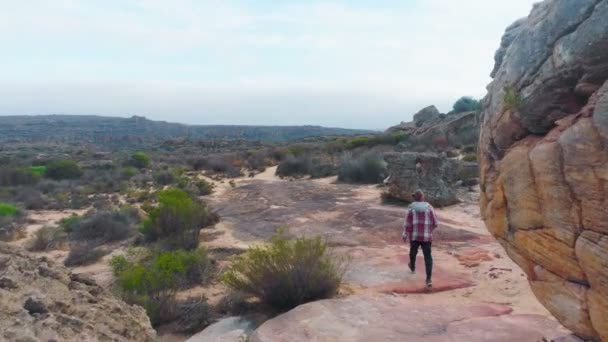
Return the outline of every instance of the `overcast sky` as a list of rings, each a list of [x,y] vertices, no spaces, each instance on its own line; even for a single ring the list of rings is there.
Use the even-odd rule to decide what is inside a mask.
[[[483,97],[493,63],[493,56],[506,26],[529,13],[534,0],[354,0],[345,1],[285,0],[39,0],[0,0],[0,115],[31,114],[93,114],[113,116],[141,115],[153,119],[196,124],[227,124],[278,125],[305,124],[357,128],[381,129],[409,119],[417,109],[433,103],[444,112],[462,95]]]

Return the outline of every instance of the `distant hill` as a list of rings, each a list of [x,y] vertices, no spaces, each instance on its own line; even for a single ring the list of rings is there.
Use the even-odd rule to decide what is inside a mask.
[[[108,147],[137,147],[169,139],[179,138],[194,139],[215,139],[260,141],[270,143],[283,142],[318,136],[345,135],[352,135],[369,133],[371,131],[336,128],[328,128],[317,126],[242,126],[220,125],[189,125],[148,120],[144,117],[134,116],[130,118],[126,118],[80,115],[41,115],[37,116],[0,116],[0,143],[26,143],[51,142],[72,144],[77,143],[100,145]]]

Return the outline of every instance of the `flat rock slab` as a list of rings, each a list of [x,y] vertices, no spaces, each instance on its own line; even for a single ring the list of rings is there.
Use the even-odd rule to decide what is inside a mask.
[[[242,317],[228,317],[217,322],[209,326],[204,330],[189,338],[186,342],[236,342],[246,340],[247,336],[255,329],[256,323]]]
[[[407,265],[409,261],[409,255],[405,254],[403,249],[395,250],[387,248],[383,249],[367,248],[362,247],[349,250],[351,259],[345,278],[346,282],[384,293],[421,293],[430,292],[426,290],[424,258],[419,255],[416,261],[416,273],[412,274]],[[433,272],[433,287],[432,292],[445,291],[473,286],[474,282],[468,275],[449,270],[441,266],[436,260]]]
[[[443,341],[539,341],[543,338],[556,339],[567,335],[558,323],[543,316],[533,315],[507,315],[512,311],[508,306],[495,304],[453,305],[441,305],[419,304],[407,298],[385,295],[363,295],[337,299],[324,300],[302,305],[263,324],[249,339],[253,342],[301,342],[331,341],[335,342],[410,341],[438,342]]]

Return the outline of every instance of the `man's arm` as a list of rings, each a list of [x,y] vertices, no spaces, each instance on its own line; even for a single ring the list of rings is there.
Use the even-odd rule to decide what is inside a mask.
[[[438,225],[438,221],[434,211],[434,209],[435,208],[431,207],[430,208],[431,229],[434,230]]]
[[[404,225],[403,236],[404,240],[408,238],[408,236],[412,236],[413,225],[412,210],[408,209],[405,220]]]

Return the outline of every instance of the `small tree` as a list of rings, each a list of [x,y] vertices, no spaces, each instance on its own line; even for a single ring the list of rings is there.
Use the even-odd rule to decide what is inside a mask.
[[[213,216],[205,205],[192,199],[186,192],[180,189],[168,189],[158,193],[158,206],[149,211],[149,216],[144,222],[142,231],[149,241],[163,240],[168,243],[170,248],[176,248],[193,249],[198,246],[200,229],[208,224],[213,220]]]
[[[474,98],[467,96],[463,97],[462,97],[455,102],[453,106],[453,110],[452,113],[457,113],[480,110],[482,106],[481,101],[475,100]]]
[[[83,173],[77,163],[71,160],[58,160],[54,161],[47,165],[45,176],[55,180],[74,179],[81,177]]]
[[[146,154],[142,152],[136,152],[131,156],[130,161],[130,165],[140,169],[149,167],[151,163],[151,158]]]

